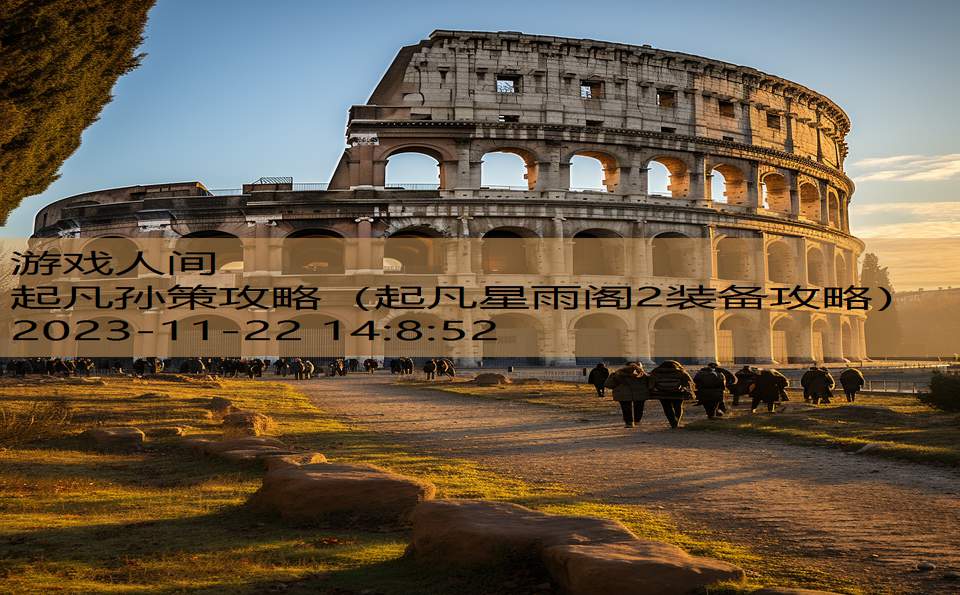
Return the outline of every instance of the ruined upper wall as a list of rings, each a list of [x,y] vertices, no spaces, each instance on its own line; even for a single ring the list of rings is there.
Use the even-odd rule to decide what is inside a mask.
[[[848,116],[828,98],[796,83],[749,68],[702,57],[643,46],[508,32],[437,31],[429,39],[401,50],[367,103],[376,109],[353,110],[354,119],[514,121],[560,125],[589,126],[663,132],[737,142],[789,152],[841,170],[847,150],[844,138],[851,128]],[[517,93],[497,92],[497,78],[514,80]],[[590,98],[582,97],[581,84],[593,85]]]

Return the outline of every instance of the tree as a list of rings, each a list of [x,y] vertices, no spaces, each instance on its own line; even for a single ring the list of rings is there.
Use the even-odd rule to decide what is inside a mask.
[[[886,310],[872,309],[868,312],[865,325],[867,355],[874,357],[889,357],[899,355],[916,355],[914,354],[902,354],[899,349],[901,342],[902,332],[896,306],[894,300]],[[876,254],[868,253],[864,257],[861,271],[860,286],[870,288],[872,294],[878,293],[878,288],[882,287],[894,294],[894,289],[887,267],[882,267]]]
[[[102,109],[112,99],[111,90],[119,77],[138,66],[143,55],[134,53],[141,43],[148,12],[156,0],[0,0],[0,224],[4,223],[8,214],[26,197],[42,192],[57,178],[60,166],[79,146],[83,130],[96,121]]]

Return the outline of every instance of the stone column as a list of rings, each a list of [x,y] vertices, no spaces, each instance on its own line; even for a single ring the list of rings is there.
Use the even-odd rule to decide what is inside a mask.
[[[790,213],[791,217],[795,218],[799,217],[800,211],[800,203],[799,180],[797,172],[788,170],[786,177],[790,201]]]
[[[826,226],[829,224],[828,186],[826,181],[822,180],[818,180],[818,185],[820,208],[820,224]]]
[[[357,224],[356,243],[356,261],[353,268],[357,271],[369,271],[374,269],[372,258],[372,217],[359,217],[354,220]],[[382,265],[375,269],[382,269]],[[349,247],[349,239],[347,244]]]
[[[746,187],[745,206],[755,210],[760,207],[761,201],[760,191],[759,166],[757,162],[750,162],[748,171],[746,177]]]
[[[708,285],[714,278],[716,267],[716,252],[714,248],[715,227],[706,224],[703,231],[703,237],[704,245],[701,250],[702,266],[701,276]]]
[[[694,154],[693,166],[690,174],[690,181],[688,199],[699,200],[704,200],[709,197],[705,188],[707,184],[707,173],[705,170],[705,156],[701,154]]]

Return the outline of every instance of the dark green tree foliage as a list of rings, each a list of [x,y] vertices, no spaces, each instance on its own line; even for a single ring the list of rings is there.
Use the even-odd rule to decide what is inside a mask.
[[[148,12],[155,0],[0,0],[0,225],[23,198],[42,192],[57,178],[60,166],[79,146],[83,130],[96,121],[101,110],[112,99],[111,90],[118,78],[136,67],[143,56],[134,53],[141,43]]]
[[[865,327],[867,353],[868,357],[883,357],[919,355],[900,353],[900,345],[902,332],[895,303],[885,310],[872,309],[868,312]],[[878,288],[883,287],[893,293],[894,289],[890,279],[887,267],[881,267],[877,256],[872,253],[866,253],[864,258],[861,270],[861,286],[871,288],[871,295],[880,295]]]
[[[933,407],[946,411],[956,412],[960,410],[960,375],[952,374],[946,374],[935,371],[932,376],[930,384],[930,392],[919,394],[919,399],[923,402]]]

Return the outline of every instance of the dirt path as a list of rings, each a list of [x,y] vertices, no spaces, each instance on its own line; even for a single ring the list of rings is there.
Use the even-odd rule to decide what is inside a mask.
[[[388,376],[353,376],[342,379],[322,379],[297,384],[324,410],[425,452],[469,458],[501,472],[533,481],[548,480],[573,485],[588,496],[610,502],[639,504],[671,513],[680,527],[708,528],[714,535],[764,551],[780,551],[871,585],[875,592],[918,593],[960,593],[960,584],[941,580],[945,570],[960,570],[960,473],[944,469],[867,458],[830,449],[795,446],[764,438],[668,429],[658,402],[649,402],[643,425],[634,431],[623,428],[613,402],[609,415],[585,414],[523,403],[487,400],[395,385]],[[932,561],[938,569],[927,573],[913,572],[918,561]]]

